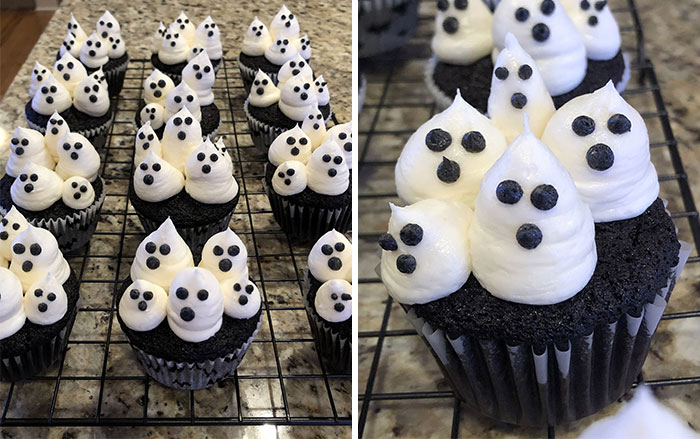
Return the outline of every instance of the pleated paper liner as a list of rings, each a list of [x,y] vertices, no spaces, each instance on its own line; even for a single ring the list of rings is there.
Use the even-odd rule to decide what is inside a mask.
[[[333,331],[329,325],[318,315],[309,300],[308,292],[311,286],[310,283],[308,270],[304,271],[305,277],[304,289],[302,292],[305,307],[310,318],[312,333],[320,350],[320,353],[324,360],[324,364],[333,372],[346,373],[350,373],[352,369],[352,337],[342,337],[337,331]]]
[[[573,421],[591,415],[620,398],[628,391],[639,374],[649,350],[652,337],[656,330],[673,288],[691,251],[690,243],[681,242],[678,265],[672,269],[667,286],[658,292],[654,302],[646,305],[639,316],[624,314],[617,321],[596,326],[590,335],[572,338],[565,343],[547,345],[540,351],[528,343],[514,346],[497,339],[480,339],[468,336],[451,339],[440,329],[436,329],[417,315],[411,306],[402,305],[409,320],[428,347],[458,397],[477,411],[496,420],[513,424],[529,426],[556,425]]]
[[[121,91],[122,90],[126,72],[130,58],[127,54],[126,60],[114,68],[107,71],[104,71],[108,87],[108,90],[110,98],[114,98],[118,96]]]

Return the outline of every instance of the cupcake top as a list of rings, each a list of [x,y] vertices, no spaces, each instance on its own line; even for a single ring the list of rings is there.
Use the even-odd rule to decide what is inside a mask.
[[[221,327],[224,314],[234,319],[246,319],[254,316],[260,309],[262,303],[258,290],[248,278],[248,272],[245,260],[247,253],[240,239],[229,229],[214,235],[205,244],[202,261],[198,267],[194,266],[189,250],[169,218],[161,227],[146,238],[139,246],[131,271],[132,284],[127,288],[119,302],[119,313],[126,326],[135,331],[148,331],[158,326],[166,318],[169,327],[175,335],[183,340],[195,343],[204,341],[215,335]],[[214,273],[205,267],[215,268]]]
[[[97,21],[95,30],[89,37],[85,32],[72,14],[68,26],[68,32],[59,50],[59,57],[63,58],[67,52],[73,57],[80,60],[84,66],[93,69],[103,66],[111,59],[121,58],[126,52],[125,42],[120,33],[120,24],[109,11],[105,11]]]
[[[295,15],[289,11],[287,7],[283,5],[271,22],[269,28],[256,16],[247,29],[240,52],[250,57],[263,56],[271,63],[280,66],[298,55],[308,62],[311,56],[311,48],[310,41],[307,35],[300,36],[299,24]]]
[[[29,91],[31,98],[31,106],[34,111],[45,116],[50,116],[55,113],[61,113],[67,110],[72,106],[77,110],[89,116],[100,117],[106,114],[110,108],[110,104],[106,80],[101,68],[89,75],[71,54],[67,53],[56,62],[54,70],[57,76],[47,70],[37,62],[34,69],[38,74],[33,73]]]
[[[322,284],[316,292],[314,299],[314,308],[321,318],[330,322],[340,322],[348,320],[352,315],[352,251],[352,245],[344,235],[335,230],[331,230],[319,238],[312,248],[308,258],[309,273]]]
[[[159,60],[165,64],[172,65],[187,61],[191,59],[190,55],[195,47],[206,50],[211,60],[220,60],[223,54],[222,50],[220,30],[218,26],[209,15],[195,28],[193,22],[181,11],[179,16],[166,28],[161,21],[158,28],[151,38],[151,49],[153,53],[158,55]]]
[[[542,139],[569,170],[582,198],[590,206],[595,222],[608,222],[636,217],[646,210],[659,195],[659,185],[656,170],[650,159],[649,139],[647,129],[640,114],[621,97],[611,81],[606,86],[592,93],[575,98],[560,108],[547,124]]]
[[[595,60],[608,60],[612,58],[620,51],[621,43],[620,31],[617,23],[607,4],[607,0],[583,0],[560,0],[563,6],[576,27],[583,37],[587,58]]]
[[[493,39],[491,33],[491,28],[493,19],[491,11],[482,1],[469,2],[465,0],[441,0],[437,2],[438,10],[435,23],[435,33],[431,42],[431,49],[440,61],[458,65],[469,65],[490,54],[493,48]]]
[[[49,272],[60,285],[64,284],[70,275],[70,267],[60,251],[55,237],[47,230],[30,225],[13,239],[12,246],[12,257],[9,269],[15,274],[20,281],[25,292],[29,292],[29,288],[35,283],[44,278]]]

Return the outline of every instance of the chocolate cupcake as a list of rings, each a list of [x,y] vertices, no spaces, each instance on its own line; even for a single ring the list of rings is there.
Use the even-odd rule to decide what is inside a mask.
[[[238,65],[246,92],[250,92],[251,86],[259,70],[263,71],[271,80],[274,84],[278,84],[278,73],[284,64],[298,57],[302,59],[308,64],[311,56],[310,38],[306,35],[300,36],[300,28],[296,16],[283,5],[270,24],[269,30],[256,16],[249,26],[244,39],[238,61]]]
[[[352,364],[352,245],[342,234],[335,230],[330,230],[317,241],[309,254],[304,295],[304,302],[311,324],[311,329],[327,368],[342,373],[351,373]]]
[[[158,142],[148,124],[137,133],[135,160],[139,160],[129,192],[129,200],[137,213],[146,233],[152,232],[169,217],[192,249],[197,254],[210,236],[227,228],[239,197],[239,187],[233,175],[233,164],[222,137],[215,144],[208,138],[202,142],[201,128],[186,106],[172,117],[166,125],[162,141]]]
[[[0,381],[20,381],[39,374],[58,360],[63,353],[78,309],[79,285],[75,275],[59,250],[56,240],[48,231],[30,225],[14,210],[3,218],[0,233],[0,284],[2,288],[0,299]]]
[[[393,1],[371,0],[360,0],[359,4],[358,33],[358,55],[362,58],[372,56],[393,50],[404,45],[414,33],[417,26],[419,0],[399,0]]]
[[[17,128],[13,134],[10,144],[11,153],[5,168],[5,174],[0,181],[0,214],[6,214],[16,209],[33,225],[49,230],[57,238],[61,251],[72,251],[85,245],[95,231],[99,217],[99,211],[104,201],[106,191],[103,179],[98,176],[100,157],[90,142],[82,135],[69,131],[68,124],[55,112],[46,127],[46,137],[31,129]]]
[[[319,139],[306,133],[303,128],[296,127],[280,135],[273,143],[268,154],[268,162],[265,166],[264,187],[270,202],[275,219],[284,231],[293,239],[301,241],[311,241],[333,229],[342,233],[350,229],[352,214],[352,189],[351,180],[352,154],[352,130],[351,123],[334,126],[323,136],[323,143],[318,146]]]
[[[177,19],[166,28],[162,22],[152,37],[151,44],[152,55],[151,60],[154,68],[164,73],[178,84],[182,79],[182,73],[188,62],[205,50],[208,54],[214,73],[218,72],[221,64],[223,54],[221,41],[220,28],[209,15],[195,28],[193,22],[181,11]]]
[[[119,22],[115,19],[109,11],[105,11],[96,24],[96,29],[89,37],[85,32],[72,14],[68,26],[68,31],[56,57],[59,62],[68,52],[74,59],[79,59],[89,74],[101,69],[106,79],[110,97],[117,97],[122,89],[129,58],[124,40],[121,35]]]
[[[249,280],[246,261],[247,253],[242,241],[228,228],[207,240],[199,267],[195,267],[190,250],[177,232],[172,222],[168,218],[159,228],[144,239],[139,246],[130,273],[117,295],[119,324],[148,376],[169,387],[192,390],[210,387],[234,372],[257,333],[262,320],[262,300],[255,284]]]

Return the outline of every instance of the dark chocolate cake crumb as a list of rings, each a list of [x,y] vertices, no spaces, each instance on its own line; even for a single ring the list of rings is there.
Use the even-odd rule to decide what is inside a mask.
[[[588,59],[587,69],[586,74],[581,84],[571,91],[562,95],[552,97],[556,108],[559,108],[567,102],[578,96],[591,93],[603,87],[611,80],[616,85],[621,81],[625,70],[625,64],[621,49],[614,58],[609,60],[599,61]]]
[[[492,72],[494,67],[490,54],[470,65],[465,66],[461,65],[456,65],[438,62],[433,73],[432,79],[437,86],[444,94],[453,99],[456,94],[457,88],[459,87],[462,98],[483,114],[487,113],[488,99],[490,92]]]

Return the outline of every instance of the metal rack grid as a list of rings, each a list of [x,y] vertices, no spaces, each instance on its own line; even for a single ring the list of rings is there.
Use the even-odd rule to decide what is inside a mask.
[[[222,120],[218,135],[225,136],[234,164],[234,171],[242,194],[230,225],[246,244],[250,256],[248,263],[251,278],[259,287],[263,297],[264,317],[260,330],[241,365],[233,375],[210,389],[187,391],[168,389],[146,376],[133,355],[115,317],[115,292],[128,273],[132,256],[145,233],[127,199],[128,183],[132,176],[133,141],[136,130],[133,118],[141,97],[142,83],[152,69],[150,60],[136,59],[130,61],[123,90],[116,101],[114,121],[104,150],[100,174],[105,179],[107,194],[98,228],[89,245],[66,257],[81,281],[81,304],[67,347],[60,361],[42,375],[20,383],[0,383],[0,426],[153,426],[232,425],[346,426],[349,434],[351,423],[351,375],[329,373],[312,337],[301,295],[309,247],[294,245],[275,222],[261,182],[265,158],[255,153],[242,107],[246,94],[239,76],[236,61],[224,59],[213,89]]]
[[[368,85],[359,131],[359,224],[371,229],[361,227],[357,234],[361,261],[368,261],[359,273],[360,294],[359,371],[369,370],[365,377],[360,377],[360,408],[358,428],[360,438],[366,431],[368,420],[375,422],[380,411],[384,420],[392,417],[383,407],[392,403],[393,410],[401,410],[409,400],[411,404],[425,403],[426,411],[416,413],[416,423],[429,422],[432,435],[456,437],[467,434],[460,425],[463,414],[461,404],[444,380],[438,390],[405,391],[393,381],[385,386],[378,374],[386,349],[392,349],[392,356],[399,349],[409,352],[409,358],[417,354],[405,340],[411,338],[418,340],[417,332],[409,325],[397,323],[399,319],[406,320],[396,302],[388,295],[374,271],[377,261],[377,240],[386,227],[388,216],[388,202],[398,202],[393,181],[393,172],[398,154],[404,143],[417,127],[435,114],[436,107],[428,92],[415,92],[425,89],[422,67],[431,55],[429,42],[433,32],[434,7],[423,4],[416,34],[404,48],[380,59],[363,60],[362,65]],[[632,79],[623,95],[627,100],[636,99],[648,102],[651,109],[637,107],[648,125],[658,122],[660,129],[655,138],[650,129],[652,154],[662,186],[662,197],[671,195],[683,201],[676,206],[669,205],[681,239],[692,242],[694,248],[685,270],[700,263],[700,223],[688,180],[684,169],[652,62],[647,58],[642,27],[635,0],[612,1],[611,8],[621,24],[620,29],[623,39],[623,50],[632,54]],[[362,301],[371,294],[381,295],[383,312],[378,308],[374,324],[379,326],[379,330],[363,330]],[[658,387],[700,384],[700,369],[689,376],[675,376],[644,381],[649,385]],[[501,425],[509,435],[536,435],[554,438],[557,430],[553,427],[533,430]],[[662,321],[700,318],[700,308],[674,311],[667,309]],[[451,423],[448,430],[440,431],[434,421],[439,417],[434,410],[438,403],[442,409],[451,404]],[[402,425],[393,425],[392,432],[397,436],[401,435]],[[666,154],[667,165],[656,163],[656,158]],[[380,228],[372,218],[386,216]],[[486,424],[477,434],[485,436],[490,427]],[[419,358],[432,363],[432,358],[427,354]],[[421,110],[428,114],[426,118],[414,114]],[[384,125],[399,125],[415,123],[414,127]],[[384,378],[391,375],[391,370],[384,370]],[[419,350],[428,350],[419,340]],[[370,305],[378,307],[380,298]],[[421,413],[428,413],[428,417],[421,419]],[[366,361],[362,360],[363,352],[367,352]],[[446,409],[441,416],[448,417]],[[412,376],[403,378],[409,382]]]

